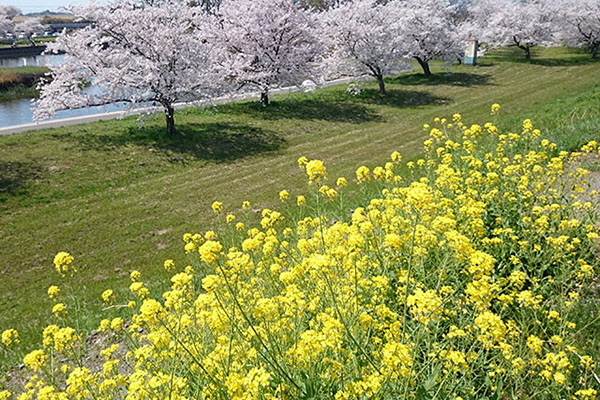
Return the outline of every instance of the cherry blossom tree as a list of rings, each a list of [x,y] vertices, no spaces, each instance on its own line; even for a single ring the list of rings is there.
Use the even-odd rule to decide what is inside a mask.
[[[14,31],[14,25],[12,22],[12,20],[3,15],[0,14],[0,36],[4,36]]]
[[[223,50],[221,62],[227,81],[237,85],[238,89],[247,88],[257,89],[261,94],[260,100],[263,105],[269,105],[269,90],[277,85],[298,84],[314,75],[316,63],[322,50],[321,43],[316,32],[316,20],[313,14],[298,7],[293,0],[225,0],[221,3],[217,16],[218,26],[213,39],[215,44]]]
[[[594,59],[598,59],[598,52],[600,48],[600,1],[596,0],[565,0],[561,2],[560,7],[564,14],[564,25],[561,33],[567,44],[577,46],[586,46],[588,50]]]
[[[0,35],[5,35],[14,32],[14,27],[13,18],[21,12],[21,10],[14,6],[10,6],[0,5]]]
[[[295,0],[297,4],[304,8],[309,9],[323,11],[331,8],[336,7],[344,3],[350,2],[353,0]]]
[[[524,51],[526,60],[531,58],[531,47],[538,45],[551,45],[556,42],[557,22],[558,13],[557,2],[550,0],[533,0],[517,2],[512,0],[479,0],[474,5],[472,9],[473,20],[476,21],[478,39],[495,47],[515,45]]]
[[[212,14],[217,12],[220,6],[221,2],[221,0],[190,0],[189,2],[188,0],[188,5],[195,7],[200,7],[203,11],[207,13]]]
[[[24,21],[20,23],[14,25],[14,30],[18,32],[23,32],[28,40],[30,41],[33,46],[37,45],[33,39],[33,34],[39,34],[43,33],[46,29],[45,25],[42,24],[40,18],[28,18]]]
[[[402,29],[401,36],[407,43],[410,57],[414,58],[422,68],[425,75],[430,77],[431,73],[429,62],[435,59],[440,59],[450,61],[456,60],[462,49],[462,43],[455,18],[456,6],[445,0],[400,0],[401,7]]]
[[[326,77],[334,77],[342,75],[360,76],[365,75],[370,75],[378,81],[380,94],[386,94],[384,76],[406,70],[408,65],[407,58],[409,51],[407,43],[402,34],[402,8],[395,0],[383,5],[375,0],[358,0],[353,2],[342,4],[321,14],[321,31],[327,47],[326,54],[323,63],[323,72]]]
[[[37,120],[47,118],[59,110],[110,104],[116,102],[141,103],[154,102],[163,107],[168,135],[175,135],[174,103],[211,95],[216,91],[216,71],[211,61],[216,51],[205,38],[208,27],[200,8],[187,6],[181,2],[164,1],[157,4],[142,5],[138,2],[124,1],[108,5],[94,4],[70,9],[74,14],[94,22],[91,26],[71,33],[63,33],[49,47],[52,52],[65,52],[66,62],[51,69],[51,82],[41,86],[41,94],[35,112]]]
[[[5,16],[11,19],[18,15],[22,12],[18,7],[10,5],[0,5],[0,15]]]

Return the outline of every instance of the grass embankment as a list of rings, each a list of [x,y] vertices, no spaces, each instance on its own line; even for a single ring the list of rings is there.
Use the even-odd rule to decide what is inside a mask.
[[[267,109],[254,102],[237,103],[206,110],[185,110],[175,116],[181,135],[178,139],[165,138],[162,116],[148,120],[140,130],[134,118],[0,137],[0,176],[1,180],[0,251],[3,290],[0,294],[0,326],[19,328],[25,346],[38,338],[53,302],[45,297],[46,288],[60,281],[52,266],[52,258],[60,250],[70,251],[80,263],[80,271],[74,284],[80,299],[95,304],[85,309],[91,324],[100,306],[99,294],[105,289],[127,286],[129,270],[139,269],[148,283],[168,276],[160,266],[167,257],[184,264],[181,236],[186,232],[205,232],[216,223],[209,205],[218,198],[230,209],[238,209],[245,198],[252,201],[255,209],[279,204],[278,190],[295,187],[304,181],[303,172],[294,166],[299,155],[325,160],[331,175],[352,178],[357,166],[381,163],[392,150],[399,150],[406,159],[418,156],[425,133],[420,126],[436,116],[448,116],[461,111],[466,122],[488,119],[490,103],[502,103],[503,124],[519,128],[521,119],[533,116],[535,125],[574,145],[596,137],[600,127],[600,86],[597,81],[600,64],[591,62],[585,53],[573,50],[555,49],[543,51],[532,64],[513,60],[518,54],[509,50],[486,56],[479,67],[453,66],[450,72],[434,69],[436,75],[428,81],[418,74],[406,74],[387,80],[389,95],[381,99],[374,84],[364,84],[362,94],[353,98],[342,86],[310,93],[278,97]]]
[[[0,101],[5,101],[23,98],[32,98],[37,97],[39,93],[36,86],[39,81],[49,70],[47,67],[15,67],[11,68],[0,68]]]
[[[15,42],[11,41],[0,41],[0,48],[28,47],[32,47],[32,42],[27,39],[20,39]],[[55,37],[39,37],[33,39],[36,46],[42,46],[55,41]]]

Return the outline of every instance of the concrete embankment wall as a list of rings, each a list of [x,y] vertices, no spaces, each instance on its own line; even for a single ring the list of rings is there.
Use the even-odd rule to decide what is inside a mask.
[[[0,58],[12,58],[26,56],[33,56],[40,55],[46,48],[46,46],[41,45],[39,46],[20,47],[10,48],[4,48],[0,49]]]

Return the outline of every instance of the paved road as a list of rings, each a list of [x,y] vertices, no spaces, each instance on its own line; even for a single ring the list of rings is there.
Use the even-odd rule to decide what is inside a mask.
[[[162,107],[146,107],[141,108],[75,117],[12,126],[0,128],[0,135],[5,135],[19,133],[27,131],[36,130],[81,124],[97,121],[117,119],[123,118],[132,115],[137,115],[148,112],[154,112],[161,111]],[[201,107],[216,104],[222,104],[236,101],[259,98],[260,94],[257,92],[242,94],[225,96],[201,101],[186,103],[178,103],[174,105],[174,109],[181,109],[193,107]],[[295,86],[276,89],[269,92],[272,95],[296,92],[302,90],[302,88]],[[357,80],[353,78],[344,78],[323,83],[318,87],[325,87],[348,83]]]

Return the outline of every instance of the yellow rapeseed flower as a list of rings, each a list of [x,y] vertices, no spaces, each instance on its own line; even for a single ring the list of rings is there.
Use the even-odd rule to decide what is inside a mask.
[[[130,280],[133,282],[138,282],[141,278],[141,273],[137,270],[132,270],[130,274]]]
[[[300,168],[304,169],[306,165],[309,161],[307,157],[302,156],[298,158],[297,163]]]
[[[171,259],[167,259],[169,260],[165,260],[163,264],[163,268],[167,271],[171,271],[175,269],[175,262]]]
[[[204,244],[200,246],[198,250],[200,255],[201,259],[208,264],[215,262],[219,258],[219,253],[223,250],[221,245],[218,241],[207,240]]]
[[[48,297],[53,300],[57,298],[58,297],[60,293],[60,289],[59,287],[55,285],[52,285],[48,288],[47,293]]]
[[[53,262],[55,266],[56,271],[64,278],[68,272],[72,274],[78,270],[72,263],[74,259],[69,253],[65,252],[58,252],[54,258]]]
[[[114,291],[111,289],[106,289],[101,295],[101,296],[103,303],[108,304],[109,304],[114,300],[115,294],[114,296]]]
[[[527,345],[530,350],[536,354],[541,354],[543,345],[544,342],[538,337],[534,335],[530,335],[527,340]]]
[[[14,329],[8,329],[3,331],[1,337],[1,341],[5,346],[9,346],[13,344],[18,343],[20,342],[19,337],[18,331]]]
[[[359,183],[363,183],[371,180],[370,170],[368,167],[364,166],[360,166],[356,171],[356,178],[358,182]]]
[[[321,160],[310,160],[305,166],[306,173],[309,179],[309,182],[320,182],[321,180],[326,178],[326,168],[324,164]]]
[[[67,313],[67,309],[65,304],[63,303],[58,303],[54,305],[52,309],[52,313],[57,317],[64,317]]]
[[[283,202],[289,199],[290,194],[289,193],[287,190],[281,190],[279,193],[279,197],[282,202]]]
[[[110,325],[110,329],[114,331],[116,331],[122,329],[124,325],[124,321],[123,319],[119,317],[115,317],[111,322]]]
[[[24,365],[33,372],[37,372],[41,370],[45,365],[48,357],[43,350],[34,350],[24,356],[23,361]]]
[[[224,210],[224,206],[222,202],[216,201],[214,201],[211,206],[212,209],[214,213],[219,213],[223,211]]]

